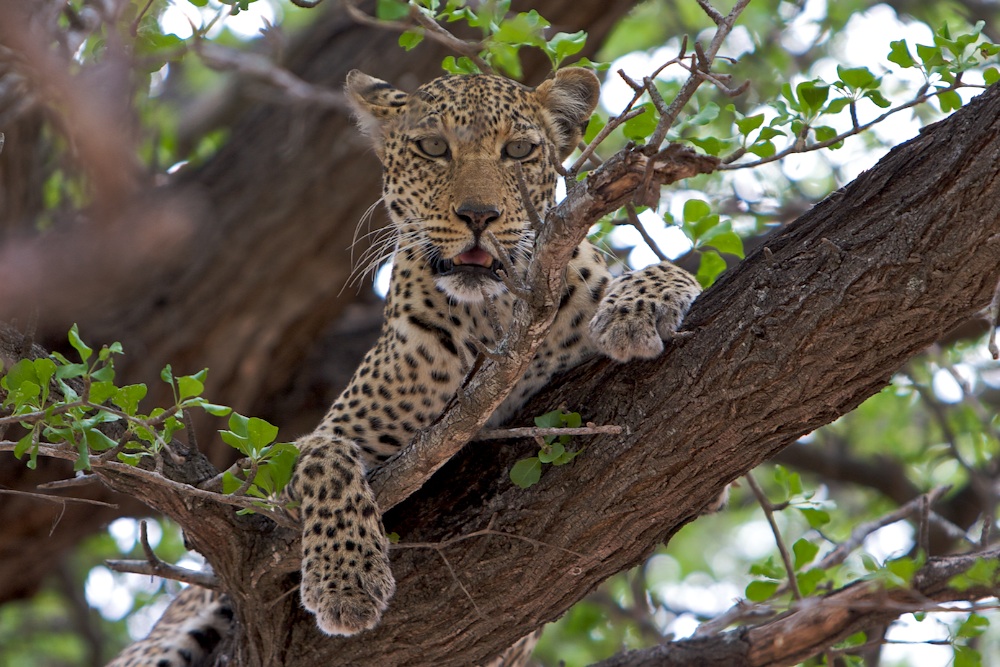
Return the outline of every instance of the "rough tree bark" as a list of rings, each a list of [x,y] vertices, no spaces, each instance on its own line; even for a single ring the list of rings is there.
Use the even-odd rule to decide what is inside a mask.
[[[30,257],[56,252],[62,260],[21,273],[13,272],[0,282],[0,319],[19,318],[20,323],[37,321],[39,339],[50,345],[64,339],[71,322],[78,321],[86,338],[96,342],[122,341],[128,354],[119,368],[119,378],[148,384],[152,393],[166,387],[156,378],[166,362],[183,373],[211,368],[206,395],[243,413],[262,416],[283,427],[282,437],[290,439],[312,428],[341,388],[330,377],[331,361],[345,357],[351,370],[363,352],[340,343],[333,326],[359,298],[355,287],[343,288],[353,267],[350,248],[356,227],[380,192],[378,162],[346,114],[306,106],[263,104],[252,107],[232,127],[228,144],[202,167],[190,171],[143,200],[151,212],[118,223],[119,234],[107,239],[105,224],[71,229],[34,244],[10,232],[0,246],[0,268],[21,265]],[[409,88],[441,73],[442,53],[430,42],[407,54],[397,47],[397,34],[355,25],[332,1],[291,47],[283,66],[310,83],[339,92],[348,70],[358,67]],[[0,602],[31,595],[64,551],[117,516],[144,512],[138,504],[95,486],[85,497],[122,504],[118,510],[75,505],[50,507],[28,498],[6,497],[0,505]],[[543,0],[531,4],[560,30],[589,30],[589,55],[634,3],[579,3],[572,0]],[[42,461],[34,473],[2,453],[0,485],[26,490],[72,474],[62,462]],[[200,440],[216,465],[230,464],[233,451],[214,436],[215,424],[201,423]],[[10,161],[32,149],[8,130],[0,174],[12,187]],[[148,241],[151,228],[160,229],[164,220],[185,235],[164,245],[173,251],[167,257]],[[525,62],[526,78],[537,83],[547,72],[547,60],[540,56]],[[145,265],[119,270],[140,244],[155,250]],[[6,12],[14,0],[0,0],[0,37]],[[364,241],[352,250],[355,258],[366,250]],[[17,214],[17,208],[6,206],[2,217]],[[380,210],[371,224],[382,224]],[[20,226],[34,229],[31,219]]]
[[[538,484],[524,491],[510,484],[505,471],[534,447],[521,443],[470,445],[421,490],[385,516],[386,528],[402,536],[391,562],[400,586],[380,628],[351,639],[322,638],[294,596],[295,534],[249,518],[241,538],[227,532],[226,510],[155,493],[152,502],[189,528],[189,537],[209,556],[234,598],[244,634],[229,649],[239,665],[470,665],[489,658],[526,633],[556,618],[610,575],[636,564],[710,504],[723,487],[811,430],[847,412],[881,388],[908,358],[988,305],[1000,279],[1000,86],[995,86],[966,107],[890,153],[880,163],[767,242],[696,301],[685,325],[692,335],[677,340],[659,360],[622,366],[598,359],[565,376],[525,407],[521,422],[563,403],[595,422],[623,425],[624,435],[593,437],[572,465],[547,470]],[[826,646],[861,621],[852,616],[846,625],[797,625],[795,646]],[[773,646],[760,643],[744,664],[786,664],[795,656],[771,654]],[[113,473],[108,480],[121,490],[150,497],[150,491]],[[931,567],[923,573],[934,592],[940,583]],[[874,614],[869,620],[884,624],[886,614]]]

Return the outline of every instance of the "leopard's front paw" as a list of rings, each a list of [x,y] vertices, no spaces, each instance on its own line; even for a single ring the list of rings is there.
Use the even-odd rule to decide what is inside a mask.
[[[663,352],[664,347],[662,339],[657,327],[654,305],[647,301],[620,303],[605,301],[598,309],[589,324],[592,339],[602,353],[620,362],[625,362],[635,359],[647,359],[654,358]]]
[[[319,628],[326,634],[348,636],[376,627],[395,590],[395,581],[392,575],[387,554],[388,544],[379,521],[373,526],[353,530],[342,516],[334,518],[333,522],[320,528],[322,540],[304,539],[301,596],[304,607],[315,614]]]

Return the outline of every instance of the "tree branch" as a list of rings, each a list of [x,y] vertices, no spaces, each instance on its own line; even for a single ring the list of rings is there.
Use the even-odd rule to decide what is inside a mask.
[[[592,667],[686,667],[692,664],[724,667],[779,667],[796,664],[860,630],[892,621],[904,613],[924,610],[968,612],[968,607],[942,607],[941,602],[986,598],[997,594],[997,586],[970,591],[951,588],[947,584],[953,577],[971,567],[978,558],[995,559],[1000,557],[1000,551],[994,550],[984,554],[951,556],[929,561],[914,577],[912,590],[903,588],[885,589],[875,582],[857,582],[820,598],[812,598],[778,619],[750,628],[743,628],[717,636],[678,641],[648,649],[627,652],[597,663]]]

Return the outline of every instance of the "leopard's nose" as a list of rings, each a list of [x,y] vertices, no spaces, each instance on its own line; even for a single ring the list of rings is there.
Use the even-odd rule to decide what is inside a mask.
[[[466,203],[455,210],[456,216],[461,220],[477,235],[481,234],[487,227],[491,223],[499,219],[503,212],[490,205]]]

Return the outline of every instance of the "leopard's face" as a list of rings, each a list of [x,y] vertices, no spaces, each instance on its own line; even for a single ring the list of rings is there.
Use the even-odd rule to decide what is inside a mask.
[[[572,149],[598,98],[596,77],[584,70],[567,70],[533,90],[499,76],[456,76],[437,78],[408,96],[385,83],[355,72],[348,77],[348,89],[365,127],[373,137],[384,168],[383,200],[398,231],[398,251],[414,258],[434,276],[436,286],[458,302],[476,302],[506,291],[498,273],[506,267],[516,270],[525,267],[533,242],[532,215],[542,219],[554,200],[558,172],[556,162]],[[519,179],[523,178],[526,195],[522,195]]]

